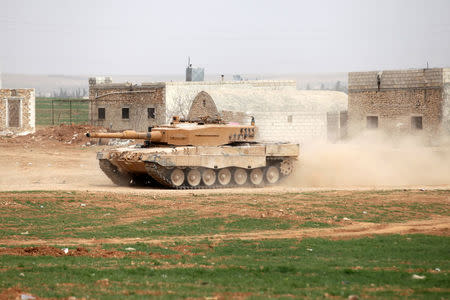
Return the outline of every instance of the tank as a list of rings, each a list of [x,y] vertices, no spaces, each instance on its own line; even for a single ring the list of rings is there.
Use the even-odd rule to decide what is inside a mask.
[[[231,123],[227,124],[221,120],[219,114],[215,114],[214,119],[209,116],[194,116],[190,113],[190,120],[182,120],[175,116],[169,125],[158,126],[153,128],[148,132],[127,131],[115,133],[86,133],[89,138],[112,138],[142,140],[142,144],[100,151],[97,156],[101,170],[116,184],[123,186],[148,186],[178,189],[200,189],[242,187],[258,187],[277,184],[292,173],[295,161],[299,154],[299,144],[272,142],[258,142],[256,138],[257,134],[254,117],[249,125],[244,125]]]

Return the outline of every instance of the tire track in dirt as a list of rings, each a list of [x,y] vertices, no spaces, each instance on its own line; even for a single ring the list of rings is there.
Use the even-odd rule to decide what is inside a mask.
[[[262,231],[238,233],[232,233],[201,235],[187,236],[176,236],[158,239],[148,238],[119,238],[97,239],[80,239],[76,238],[58,239],[28,239],[24,240],[10,239],[0,239],[0,244],[9,246],[34,245],[57,245],[74,246],[78,245],[97,246],[101,244],[131,244],[135,243],[158,244],[169,242],[193,242],[205,240],[215,241],[228,240],[253,240],[276,239],[287,239],[292,238],[296,239],[311,238],[349,239],[377,235],[402,234],[425,234],[449,236],[450,232],[450,217],[440,217],[427,220],[417,221],[413,221],[402,223],[376,224],[359,222],[350,224],[346,226],[333,228],[313,229],[277,230]]]

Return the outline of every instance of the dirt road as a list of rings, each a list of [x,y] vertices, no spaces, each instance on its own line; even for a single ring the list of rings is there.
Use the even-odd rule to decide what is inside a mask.
[[[0,142],[0,190],[4,191],[21,190],[74,190],[111,191],[121,193],[143,193],[158,194],[162,193],[179,194],[190,193],[186,191],[159,190],[144,188],[117,187],[100,171],[96,157],[96,153],[106,146],[94,146],[70,145],[55,143],[49,145],[10,143],[4,143]],[[322,167],[308,164],[300,160],[299,167],[300,171],[285,183],[279,186],[256,189],[257,193],[276,193],[286,191],[292,192],[337,189],[335,190],[385,189],[416,189],[420,188],[433,189],[445,189],[450,188],[450,182],[444,185],[445,179],[435,184],[428,183],[420,185],[416,182],[412,184],[358,184],[358,181],[341,184],[339,178],[343,176],[342,167],[336,167],[336,180],[331,180],[333,169],[323,169]],[[226,189],[230,193],[255,193],[255,189]],[[203,190],[196,191],[196,193],[216,193],[224,191],[215,189],[211,191]],[[319,185],[317,179],[321,175],[325,180]]]

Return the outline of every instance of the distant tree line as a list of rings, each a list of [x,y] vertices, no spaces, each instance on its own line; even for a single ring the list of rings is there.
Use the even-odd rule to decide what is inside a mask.
[[[324,90],[339,91],[347,93],[348,92],[348,88],[346,84],[338,80],[335,84],[331,85],[330,84],[326,85],[325,83],[320,83],[320,85],[319,87],[311,88],[311,87],[310,83],[307,83],[306,88],[306,90]]]
[[[59,98],[63,99],[68,98],[82,98],[88,96],[88,91],[84,88],[71,89],[67,89],[59,88],[61,89],[52,91],[51,96],[53,98]]]

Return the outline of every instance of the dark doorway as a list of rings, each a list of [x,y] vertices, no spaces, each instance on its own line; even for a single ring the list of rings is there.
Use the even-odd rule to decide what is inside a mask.
[[[11,127],[20,127],[20,123],[21,105],[21,100],[19,99],[8,99],[8,126]]]

